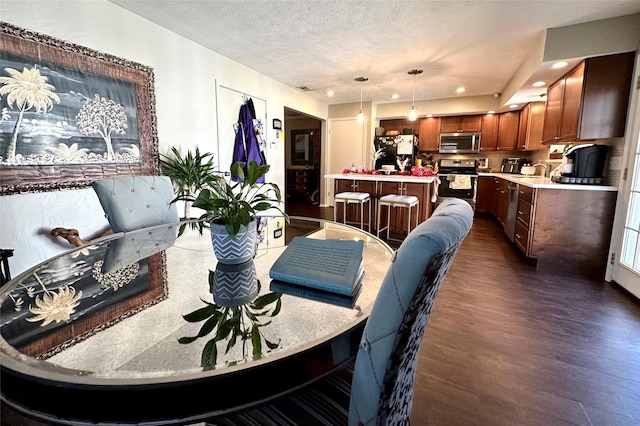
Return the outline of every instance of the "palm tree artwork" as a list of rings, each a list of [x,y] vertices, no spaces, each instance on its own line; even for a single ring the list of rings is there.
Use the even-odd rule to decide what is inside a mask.
[[[19,110],[19,114],[5,155],[5,162],[14,162],[16,154],[17,140],[24,112],[33,108],[37,112],[41,112],[45,113],[53,108],[53,101],[60,103],[59,97],[54,93],[55,87],[47,82],[47,77],[41,75],[39,70],[35,67],[28,69],[24,67],[22,73],[12,68],[4,68],[10,77],[0,76],[0,96],[7,95],[7,103],[9,107],[13,107],[14,103]]]

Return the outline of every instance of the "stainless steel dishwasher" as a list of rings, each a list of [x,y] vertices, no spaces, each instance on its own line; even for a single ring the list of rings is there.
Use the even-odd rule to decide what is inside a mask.
[[[510,182],[508,189],[508,197],[507,210],[505,222],[505,226],[504,230],[506,234],[511,241],[514,241],[515,227],[517,212],[518,195],[519,187],[518,183]]]

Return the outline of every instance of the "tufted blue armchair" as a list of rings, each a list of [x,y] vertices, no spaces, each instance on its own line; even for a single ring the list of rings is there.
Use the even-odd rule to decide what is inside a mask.
[[[413,230],[400,246],[386,275],[364,330],[355,362],[348,367],[297,392],[250,411],[213,420],[213,424],[222,425],[408,425],[412,406],[415,371],[419,349],[437,293],[459,247],[472,225],[473,211],[467,202],[459,199],[448,199],[439,205],[431,217]]]
[[[176,206],[170,202],[175,198],[171,180],[166,176],[122,176],[124,177],[111,178],[94,181],[92,186],[98,197],[113,232],[124,232],[162,224],[178,223],[180,221]]]

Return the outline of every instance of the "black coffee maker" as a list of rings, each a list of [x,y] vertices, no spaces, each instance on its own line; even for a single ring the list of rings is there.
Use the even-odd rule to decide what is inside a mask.
[[[568,164],[572,164],[572,171],[565,170],[559,179],[559,183],[584,184],[599,185],[603,184],[603,173],[605,168],[608,149],[607,145],[587,144],[585,145],[578,145],[571,148],[564,153]]]

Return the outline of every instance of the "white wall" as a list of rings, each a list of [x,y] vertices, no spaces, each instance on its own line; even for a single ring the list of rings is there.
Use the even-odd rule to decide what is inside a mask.
[[[11,24],[147,65],[154,69],[158,131],[160,152],[166,153],[171,145],[184,149],[199,146],[201,150],[214,152],[217,159],[216,92],[217,84],[262,98],[267,100],[267,141],[276,141],[275,147],[270,147],[266,159],[272,167],[268,179],[284,188],[284,141],[276,138],[270,124],[273,117],[283,120],[284,106],[321,118],[327,118],[328,106],[250,69],[156,25],[104,0],[78,1],[34,0],[1,0],[0,5],[0,19]],[[10,261],[12,275],[16,274],[69,247],[64,241],[58,243],[50,238],[47,231],[56,226],[77,228],[83,238],[90,238],[103,228],[106,222],[101,208],[91,189],[0,197],[0,247],[15,249],[15,255]],[[220,141],[221,150],[233,150],[233,141]]]

